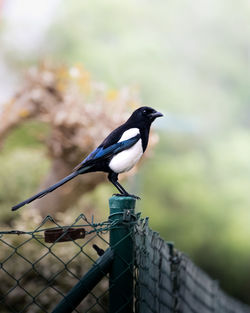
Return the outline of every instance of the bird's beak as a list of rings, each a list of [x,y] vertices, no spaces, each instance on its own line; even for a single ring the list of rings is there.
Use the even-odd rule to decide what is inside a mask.
[[[151,113],[150,116],[152,119],[159,118],[157,117],[161,117],[164,115],[162,113],[158,112],[153,112],[155,113]]]

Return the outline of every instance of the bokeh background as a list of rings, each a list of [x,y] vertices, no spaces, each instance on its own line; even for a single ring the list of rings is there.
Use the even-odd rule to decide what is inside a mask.
[[[56,87],[62,94],[70,88],[64,99],[79,99],[85,109],[90,107],[93,119],[90,133],[95,127],[95,109],[99,112],[97,124],[103,116],[107,119],[119,109],[122,113],[115,121],[123,120],[127,114],[140,104],[149,105],[163,112],[166,118],[155,121],[154,133],[159,135],[159,143],[156,137],[146,159],[140,166],[140,170],[123,181],[129,190],[140,195],[142,199],[137,206],[142,215],[150,217],[150,225],[166,240],[174,241],[176,246],[187,254],[215,279],[219,280],[221,287],[235,297],[250,304],[250,87],[250,2],[246,0],[233,1],[229,0],[168,0],[87,1],[45,0],[0,0],[0,117],[2,126],[6,120],[10,126],[1,136],[0,173],[0,221],[2,229],[24,225],[29,210],[28,206],[16,214],[10,212],[10,207],[35,192],[48,173],[56,157],[56,141],[60,142],[60,136],[45,144],[46,140],[54,126],[48,112],[52,111],[53,103],[45,109],[47,118],[40,114],[30,114],[21,95],[33,91],[39,85],[53,93],[54,89],[43,81],[43,72],[47,73],[48,84],[57,82]],[[67,206],[58,218],[67,220],[86,210],[101,220],[108,216],[107,199],[114,191],[113,187],[100,180],[81,197],[81,193],[77,194],[77,202]],[[12,127],[11,116],[20,103],[25,107],[19,113],[21,119]],[[99,131],[94,136],[98,142],[102,141],[105,132]],[[86,116],[77,115],[79,126]],[[55,108],[56,112],[63,111],[65,107]],[[86,131],[81,137],[82,143],[86,138]],[[95,144],[93,137],[90,146]],[[74,112],[74,100],[71,108]]]

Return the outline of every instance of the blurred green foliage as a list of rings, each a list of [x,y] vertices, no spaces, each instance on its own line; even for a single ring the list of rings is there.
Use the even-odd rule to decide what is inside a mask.
[[[93,1],[62,1],[52,26],[47,35],[41,55],[37,55],[37,59],[48,56],[56,61],[72,64],[81,61],[96,79],[107,82],[114,87],[133,84],[139,88],[143,102],[166,112],[166,119],[159,122],[160,142],[152,159],[144,164],[133,182],[128,182],[128,190],[134,185],[143,200],[137,204],[144,216],[149,215],[151,226],[167,240],[171,240],[221,283],[222,287],[233,295],[249,303],[250,277],[250,209],[250,155],[249,64],[250,8],[248,0],[232,1],[175,1],[119,1],[111,0],[103,2]],[[1,180],[0,195],[2,213],[15,202],[15,194],[22,193],[24,197],[31,193],[48,167],[44,152],[29,136],[35,129],[30,125],[30,132],[20,129],[7,140],[6,149],[1,157]],[[92,195],[100,207],[107,207],[107,197],[113,192],[112,187],[102,186]],[[21,142],[23,147],[14,150]]]
[[[161,137],[161,143],[153,159],[144,165],[140,180],[142,188],[143,200],[141,205],[144,215],[150,216],[151,226],[159,231],[166,240],[173,240],[178,248],[190,255],[192,259],[219,281],[224,289],[247,302],[249,298],[249,282],[250,256],[249,227],[250,213],[249,209],[250,199],[248,193],[250,189],[250,165],[249,160],[250,146],[246,144],[250,139],[249,131],[235,130],[226,137],[197,144],[198,140],[194,137],[188,148],[187,144],[191,138],[168,135]]]
[[[3,146],[0,157],[0,162],[2,165],[0,168],[0,217],[1,223],[10,223],[13,218],[13,214],[11,214],[10,209],[19,199],[28,197],[39,186],[39,182],[49,169],[49,160],[46,156],[44,146],[40,140],[48,131],[48,126],[43,123],[35,123],[31,121],[14,130],[8,137]]]

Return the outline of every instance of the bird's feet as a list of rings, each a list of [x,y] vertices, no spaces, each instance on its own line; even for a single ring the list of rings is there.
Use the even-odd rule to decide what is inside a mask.
[[[132,194],[126,193],[128,194],[122,194],[118,193],[120,194],[113,194],[113,196],[124,197],[131,197],[137,200],[141,200],[142,199],[138,196]]]

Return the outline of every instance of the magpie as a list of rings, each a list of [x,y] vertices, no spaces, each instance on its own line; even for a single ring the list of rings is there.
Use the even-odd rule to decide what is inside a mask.
[[[119,192],[118,196],[130,196],[140,200],[140,198],[127,192],[118,181],[118,174],[129,171],[139,160],[147,148],[149,136],[150,127],[153,121],[157,118],[164,115],[150,107],[144,106],[134,111],[126,122],[111,132],[105,140],[82,161],[79,165],[74,168],[73,172],[55,184],[40,192],[20,203],[12,207],[12,212],[31,202],[48,194],[72,179],[81,174],[100,171],[108,173],[108,180],[116,187]]]

